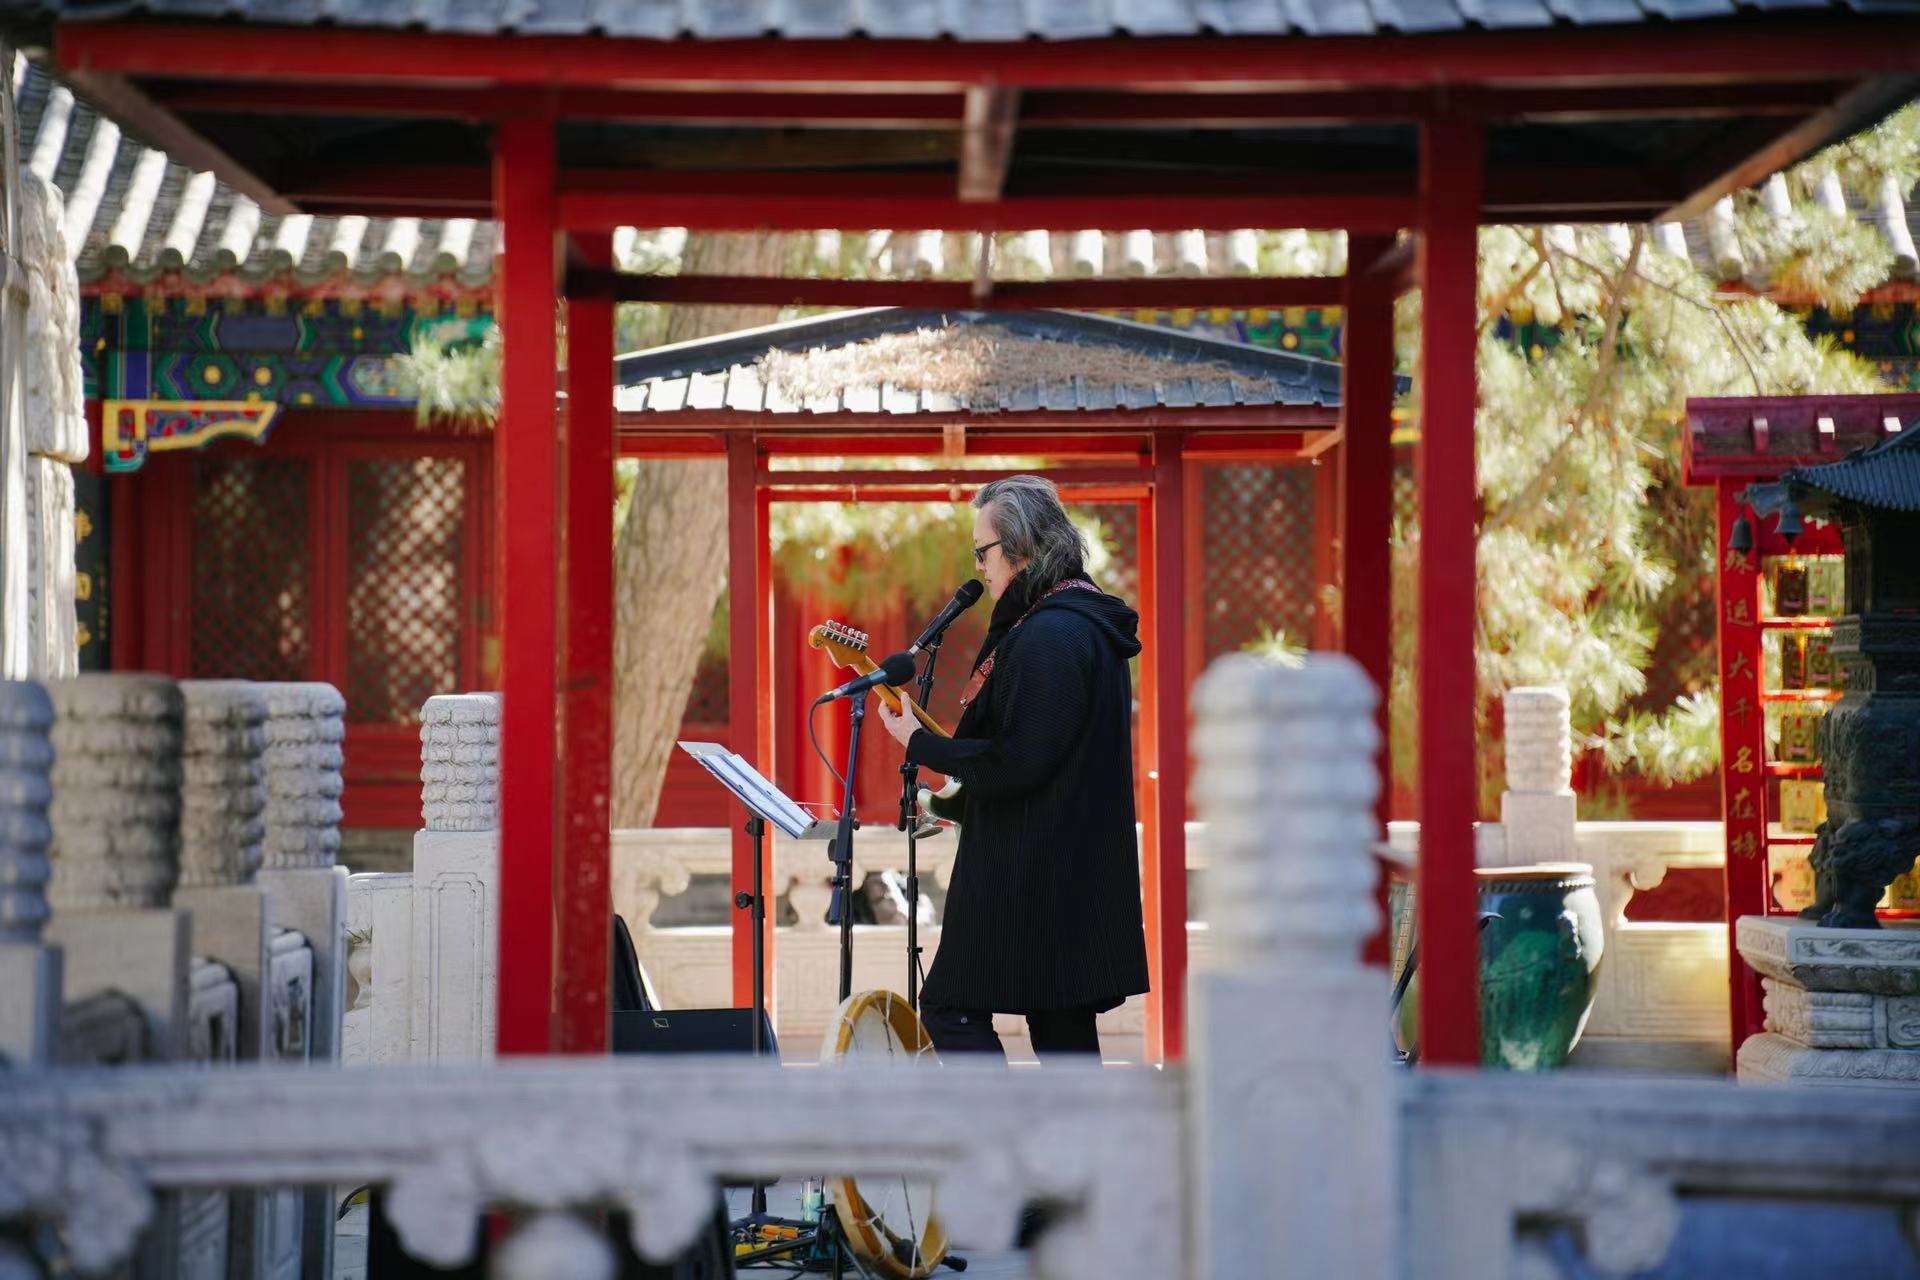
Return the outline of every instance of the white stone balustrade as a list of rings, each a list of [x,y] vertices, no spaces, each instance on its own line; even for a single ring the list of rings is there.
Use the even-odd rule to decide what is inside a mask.
[[[1301,671],[1224,664],[1200,686],[1197,787],[1212,836],[1208,903],[1218,954],[1193,977],[1187,1061],[1158,1070],[1004,1070],[953,1064],[940,1071],[784,1071],[747,1061],[632,1059],[450,1064],[358,1073],[127,1066],[112,1074],[24,1070],[0,1094],[0,1217],[27,1224],[5,1265],[112,1274],[165,1219],[168,1192],[255,1185],[386,1185],[388,1213],[406,1246],[428,1262],[453,1266],[471,1256],[479,1214],[508,1205],[529,1225],[494,1252],[496,1276],[611,1274],[607,1243],[580,1227],[577,1211],[619,1206],[631,1211],[636,1246],[653,1260],[674,1254],[711,1220],[714,1182],[817,1170],[938,1182],[942,1218],[961,1248],[999,1250],[1011,1240],[1022,1204],[1041,1199],[1067,1207],[1029,1261],[1041,1280],[1116,1276],[1468,1280],[1567,1273],[1625,1275],[1671,1266],[1696,1206],[1760,1219],[1789,1205],[1822,1204],[1905,1220],[1920,1197],[1920,1156],[1907,1136],[1920,1120],[1920,1097],[1892,1093],[1864,1109],[1850,1098],[1570,1072],[1541,1077],[1390,1070],[1385,1032],[1385,976],[1358,963],[1372,915],[1372,690],[1345,659],[1314,659]],[[848,1124],[848,1100],[888,1122]]]
[[[1575,830],[1575,860],[1593,865],[1606,933],[1605,958],[1598,973],[1596,1000],[1575,1059],[1582,1064],[1723,1070],[1729,1059],[1728,931],[1724,922],[1630,921],[1624,915],[1634,893],[1658,888],[1670,869],[1724,867],[1724,833],[1720,822],[1581,822]]]

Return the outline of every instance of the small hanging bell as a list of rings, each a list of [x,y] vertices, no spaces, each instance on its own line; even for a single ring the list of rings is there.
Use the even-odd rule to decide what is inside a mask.
[[[1802,518],[1797,507],[1790,502],[1782,509],[1778,525],[1778,533],[1791,546],[1804,530]]]
[[[1745,509],[1743,507],[1730,529],[1728,545],[1731,550],[1742,555],[1750,553],[1754,547],[1754,537],[1753,528]]]

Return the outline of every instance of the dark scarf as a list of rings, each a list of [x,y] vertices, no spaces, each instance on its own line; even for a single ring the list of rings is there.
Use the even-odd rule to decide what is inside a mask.
[[[1054,584],[1035,590],[1027,571],[1023,570],[1010,581],[1007,589],[994,605],[988,630],[971,667],[976,672],[989,655],[993,653],[1013,627]],[[1077,559],[1062,576],[1062,580],[1087,577],[1083,565]]]

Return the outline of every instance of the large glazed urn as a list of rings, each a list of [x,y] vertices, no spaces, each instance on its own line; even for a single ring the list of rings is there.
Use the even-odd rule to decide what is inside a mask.
[[[1591,867],[1585,864],[1555,863],[1477,869],[1481,923],[1479,938],[1481,1055],[1482,1065],[1524,1071],[1548,1070],[1563,1065],[1578,1041],[1593,1007],[1604,943],[1601,913]],[[1393,1022],[1396,1040],[1403,1051],[1414,1047],[1418,984],[1417,967]],[[1413,909],[1412,887],[1396,885],[1392,903],[1396,937],[1408,936],[1404,926]]]
[[[1477,870],[1483,922],[1480,934],[1481,1038],[1483,1065],[1531,1071],[1560,1067],[1578,1041],[1592,1009],[1604,944],[1601,913],[1591,868],[1583,864],[1541,864]]]

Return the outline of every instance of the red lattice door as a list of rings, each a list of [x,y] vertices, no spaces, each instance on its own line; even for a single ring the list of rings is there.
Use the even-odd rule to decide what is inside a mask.
[[[348,705],[346,810],[348,825],[411,828],[419,823],[418,729],[423,701],[436,694],[486,687],[481,665],[486,575],[488,448],[484,441],[423,435],[393,415],[291,415],[266,446],[226,445],[180,460],[175,502],[182,534],[170,574],[186,587],[185,611],[174,593],[157,589],[147,607],[147,629],[178,638],[151,646],[149,664],[194,677],[328,681],[343,691]]]
[[[283,681],[311,679],[314,671],[313,560],[309,544],[314,468],[309,458],[204,456],[194,460],[190,483],[191,557],[188,572],[192,618],[187,673],[193,677]]]

